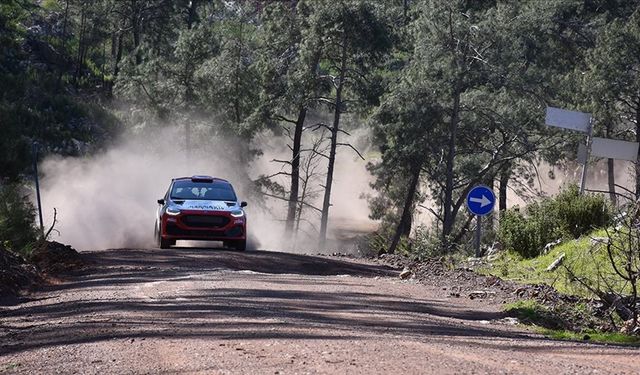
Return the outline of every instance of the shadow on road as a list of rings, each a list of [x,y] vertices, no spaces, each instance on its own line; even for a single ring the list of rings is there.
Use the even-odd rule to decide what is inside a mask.
[[[322,278],[318,275],[348,275],[362,277],[397,276],[397,271],[387,267],[319,257],[260,251],[243,253],[204,249],[172,249],[168,250],[111,250],[88,253],[87,257],[94,265],[89,273],[73,277],[65,284],[47,287],[44,296],[50,297],[32,304],[26,303],[0,312],[2,332],[0,354],[22,351],[28,349],[118,339],[152,338],[265,339],[371,339],[389,334],[417,338],[451,336],[507,338],[524,337],[520,334],[488,328],[467,326],[464,322],[502,318],[504,314],[471,310],[456,306],[448,301],[405,298],[375,290],[375,284],[363,279]],[[127,288],[136,291],[158,283],[184,282],[192,280],[207,287],[187,289],[188,293],[148,295],[130,292],[117,294]],[[63,293],[76,293],[78,298],[58,300],[57,296]],[[245,287],[224,287],[228,285],[249,285]],[[322,291],[323,282],[330,290]]]
[[[367,277],[380,276],[396,276],[398,271],[388,266],[372,265],[367,265],[349,261],[323,257],[270,251],[256,251],[238,252],[221,249],[199,248],[177,248],[165,250],[155,249],[122,249],[85,253],[88,260],[100,266],[141,266],[167,268],[186,268],[192,271],[196,269],[216,269],[225,268],[233,270],[248,270],[256,272],[278,274],[329,275],[346,275]]]

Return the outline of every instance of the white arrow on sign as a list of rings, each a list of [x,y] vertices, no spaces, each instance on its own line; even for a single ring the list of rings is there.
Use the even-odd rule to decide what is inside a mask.
[[[489,199],[484,195],[483,194],[481,198],[474,197],[470,197],[469,200],[471,202],[476,203],[480,203],[481,207],[481,208],[491,204],[491,200]]]

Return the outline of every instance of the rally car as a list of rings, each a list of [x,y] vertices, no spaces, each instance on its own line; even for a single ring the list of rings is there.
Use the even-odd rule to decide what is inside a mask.
[[[168,248],[175,244],[177,240],[194,240],[223,241],[225,247],[233,248],[240,251],[244,251],[246,247],[246,215],[243,209],[248,203],[238,201],[237,197],[231,184],[226,180],[209,176],[193,176],[173,179],[164,198],[158,200],[159,207],[157,211],[155,227],[155,236],[158,246],[163,249]]]

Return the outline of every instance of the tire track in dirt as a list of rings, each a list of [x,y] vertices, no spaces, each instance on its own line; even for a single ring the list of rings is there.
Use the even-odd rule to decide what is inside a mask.
[[[397,270],[359,260],[338,259],[271,252],[252,252],[240,253],[207,249],[177,249],[165,250],[120,249],[84,253],[95,266],[86,274],[72,277],[63,284],[51,286],[13,306],[3,306],[0,312],[0,370],[9,373],[84,373],[88,374],[149,373],[259,374],[266,373],[339,373],[362,374],[385,373],[592,373],[597,372],[640,373],[639,349],[547,340],[518,328],[501,323],[501,301],[449,298],[441,287],[399,279]]]

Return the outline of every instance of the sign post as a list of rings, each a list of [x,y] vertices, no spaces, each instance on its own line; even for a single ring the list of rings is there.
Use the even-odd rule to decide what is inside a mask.
[[[494,208],[496,199],[492,190],[488,187],[483,185],[479,185],[470,190],[467,196],[466,202],[468,210],[477,217],[477,221],[475,245],[475,256],[480,258],[480,248],[482,233],[482,216],[486,216],[492,212]]]
[[[585,188],[588,162],[590,155],[612,159],[628,160],[636,162],[638,158],[638,143],[604,138],[592,137],[593,129],[593,119],[591,115],[587,113],[572,111],[551,107],[547,107],[545,121],[547,125],[586,133],[586,145],[580,145],[578,152],[578,161],[583,165],[580,186],[580,193],[584,192]]]
[[[581,174],[580,193],[583,193],[585,188],[588,160],[591,146],[592,130],[592,118],[591,114],[582,112],[572,111],[551,107],[547,107],[545,121],[546,125],[582,132],[587,134],[586,139],[586,154]]]
[[[586,149],[585,160],[583,164],[581,176],[580,188],[579,192],[583,195],[586,183],[587,168],[588,162],[590,156],[592,143],[592,121],[590,118],[588,129],[586,140]]]

